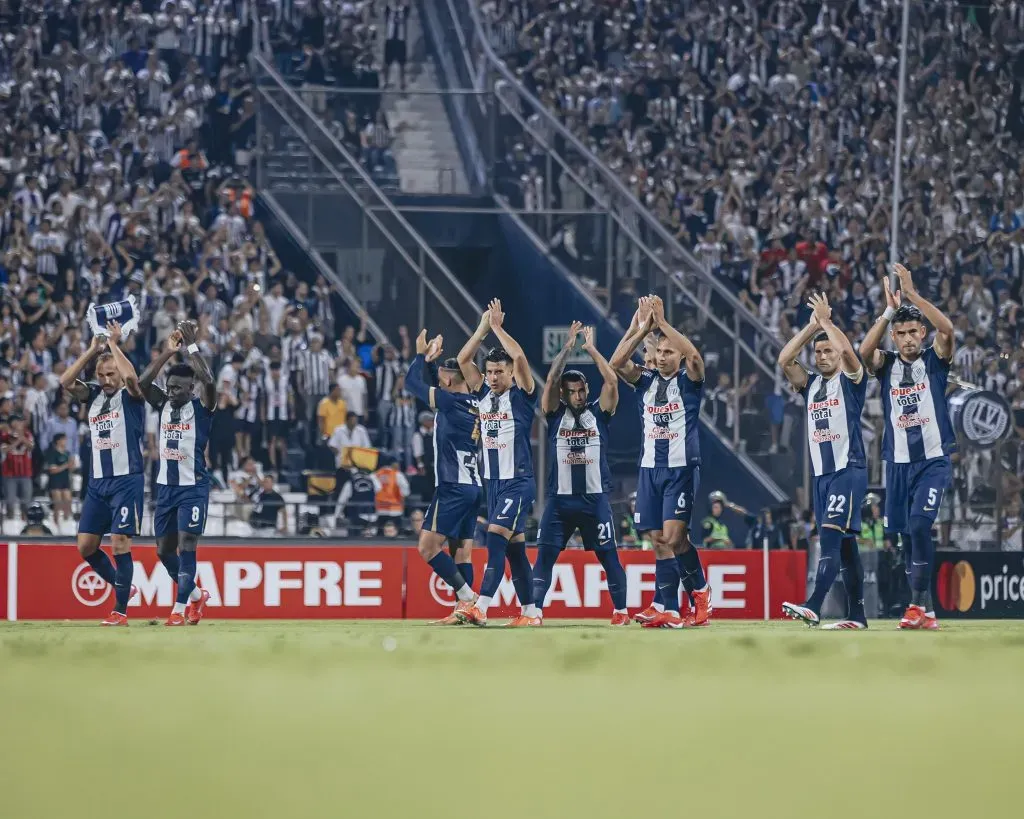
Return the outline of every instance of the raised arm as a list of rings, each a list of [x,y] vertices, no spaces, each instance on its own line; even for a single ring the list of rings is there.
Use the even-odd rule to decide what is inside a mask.
[[[109,334],[107,340],[107,348],[111,352],[115,365],[122,377],[129,394],[135,398],[144,398],[139,386],[139,380],[134,366],[119,347],[122,334],[120,323],[112,320],[108,325]]]
[[[166,401],[166,395],[162,389],[154,383],[156,378],[165,365],[180,350],[181,337],[179,331],[174,330],[166,341],[164,349],[157,358],[148,365],[139,378],[139,387],[147,402],[156,409],[160,409]]]
[[[703,360],[699,351],[692,342],[669,323],[665,316],[663,300],[658,296],[652,296],[652,311],[656,327],[674,347],[681,351],[685,364],[687,374],[691,381],[700,382],[704,380],[705,369]]]
[[[827,336],[834,348],[840,352],[842,371],[855,383],[859,383],[864,375],[864,369],[854,350],[852,345],[845,333],[840,330],[831,320],[831,309],[824,294],[815,294],[810,297],[809,303],[821,329]]]
[[[903,297],[909,301],[920,310],[924,316],[933,326],[936,334],[933,344],[936,354],[945,361],[951,361],[954,349],[954,326],[952,322],[941,310],[926,299],[916,290],[910,271],[901,264],[894,264],[894,271],[899,279]]]
[[[820,330],[817,317],[812,315],[811,321],[785,344],[777,359],[777,362],[791,386],[798,391],[806,386],[808,379],[808,374],[804,367],[797,360],[800,353]]]
[[[574,320],[570,326],[565,344],[553,362],[544,385],[541,400],[541,409],[546,415],[556,412],[560,407],[561,379],[567,360],[573,349],[578,335],[582,329],[582,323]]]
[[[200,399],[203,406],[212,412],[217,407],[217,389],[214,376],[208,363],[202,355],[196,342],[198,328],[196,323],[192,321],[183,321],[178,324],[177,331],[180,337],[180,344],[185,347],[185,359],[194,371],[196,380],[200,383]]]
[[[476,365],[474,360],[479,347],[490,330],[490,311],[485,311],[482,315],[478,328],[461,349],[457,357],[460,370],[470,390],[474,392],[479,390],[483,382],[483,377]]]
[[[529,395],[533,394],[535,390],[535,383],[530,365],[522,348],[503,327],[504,314],[501,308],[501,300],[495,299],[490,302],[489,309],[489,320],[490,326],[500,344],[513,360],[513,373],[517,385]]]
[[[90,345],[62,374],[59,381],[61,386],[67,393],[78,401],[83,402],[88,399],[89,390],[88,385],[79,379],[79,375],[99,356],[104,347],[104,342],[101,336],[93,336]]]
[[[901,295],[900,291],[892,292],[889,283],[888,276],[883,281],[883,287],[886,300],[886,306],[884,311],[875,321],[869,329],[860,347],[860,355],[866,369],[872,376],[884,363],[884,354],[878,349],[888,329],[892,316],[899,307]]]
[[[427,330],[423,328],[415,340],[416,353],[406,374],[405,386],[412,395],[429,405],[433,409],[437,410],[437,387],[427,384],[426,375],[428,365],[441,355],[443,340],[440,335],[427,342]]]
[[[609,363],[618,376],[631,385],[636,383],[640,376],[643,369],[631,359],[634,353],[652,329],[654,320],[648,296],[640,298],[640,306],[635,316],[637,322],[631,326],[613,353]]]
[[[602,377],[603,382],[599,402],[600,409],[609,414],[614,414],[618,401],[618,389],[616,373],[609,363],[594,345],[594,328],[588,326],[583,331],[584,342],[583,349],[589,354]]]

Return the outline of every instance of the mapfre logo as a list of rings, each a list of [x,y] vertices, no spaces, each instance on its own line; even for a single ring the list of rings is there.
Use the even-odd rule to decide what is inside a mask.
[[[974,570],[967,561],[959,561],[955,563],[946,562],[940,566],[937,581],[937,590],[940,606],[948,611],[968,612],[975,602],[977,588]]]
[[[71,579],[71,588],[76,599],[84,605],[91,607],[102,605],[110,595],[112,587],[103,580],[92,568],[88,563],[82,562],[75,570]]]
[[[431,596],[438,604],[447,607],[455,606],[455,595],[450,586],[435,573],[432,573],[429,582],[429,589]]]

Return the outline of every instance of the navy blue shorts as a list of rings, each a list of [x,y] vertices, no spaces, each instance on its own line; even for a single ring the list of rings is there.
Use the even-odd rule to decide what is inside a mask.
[[[158,538],[176,532],[185,532],[198,536],[203,534],[207,517],[209,497],[209,486],[168,486],[156,484],[156,506],[154,516],[154,535]]]
[[[639,471],[634,519],[637,531],[661,530],[665,521],[678,520],[689,524],[692,514],[694,499],[699,487],[699,466],[666,468],[660,467],[641,467]]]
[[[507,480],[491,480],[488,484],[488,523],[511,530],[515,536],[525,531],[525,524],[535,498],[534,478],[518,478]]]
[[[429,531],[442,534],[451,539],[461,541],[473,538],[476,522],[476,514],[479,502],[480,488],[474,485],[450,483],[441,483],[436,488],[432,499],[425,513],[424,528]]]
[[[605,493],[577,495],[555,495],[550,497],[545,507],[537,537],[538,545],[564,548],[567,542],[578,529],[586,549],[595,551],[616,548],[614,525],[610,503]]]
[[[926,517],[934,525],[941,504],[944,491],[951,486],[952,469],[949,457],[945,456],[922,461],[907,463],[885,463],[886,490],[884,518],[883,527],[888,530],[905,533],[909,532],[910,517],[916,515]]]
[[[141,517],[144,501],[144,489],[145,479],[143,474],[128,475],[101,479],[89,478],[86,494],[82,504],[78,532],[103,536],[108,533],[136,538],[141,532]]]
[[[826,524],[838,527],[845,531],[859,533],[861,529],[861,517],[863,501],[867,491],[868,478],[866,467],[847,467],[832,473],[813,477],[813,504],[816,523],[819,529]]]

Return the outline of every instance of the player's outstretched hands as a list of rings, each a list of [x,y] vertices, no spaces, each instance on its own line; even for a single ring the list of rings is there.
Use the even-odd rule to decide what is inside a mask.
[[[593,326],[587,326],[582,329],[583,339],[582,349],[589,353],[595,351],[594,342],[595,332]]]
[[[894,294],[891,289],[888,276],[883,277],[883,287],[885,295],[887,307],[893,308],[894,310],[900,308],[901,298],[901,291],[897,290]]]
[[[168,350],[179,351],[183,342],[181,331],[177,329],[173,331],[165,342]]]
[[[639,303],[638,312],[641,325],[646,324],[651,318],[653,310],[651,300],[652,296],[643,296],[639,298]]]
[[[573,321],[570,326],[567,335],[566,340],[563,346],[563,349],[571,349],[575,346],[577,338],[583,327],[582,322],[577,321]]]
[[[489,322],[491,328],[501,328],[503,324],[504,316],[501,303],[499,299],[493,299],[489,304]]]
[[[665,320],[665,313],[664,304],[660,296],[652,295],[648,298],[650,299],[652,313],[655,325],[658,325]]]
[[[181,341],[185,346],[195,343],[198,329],[197,325],[194,321],[188,320],[182,320],[177,325],[177,331],[179,332]]]
[[[443,351],[443,336],[439,334],[428,342],[428,348],[425,357],[425,361],[429,363],[434,361],[440,357]]]
[[[484,334],[488,332],[490,328],[490,310],[486,309],[482,314],[478,327],[478,332]]]
[[[112,320],[106,324],[108,332],[108,344],[118,345],[120,343],[122,336],[122,329],[119,322]]]
[[[89,348],[90,352],[95,352],[97,351],[106,345],[106,338],[101,335],[94,335],[91,339]]]
[[[814,318],[819,326],[823,327],[831,320],[831,308],[826,297],[823,293],[815,293],[810,296],[807,305],[812,311]]]
[[[900,291],[904,294],[911,295],[916,293],[916,289],[912,279],[911,272],[901,264],[897,263],[893,265],[893,269],[900,283]]]
[[[420,331],[415,340],[415,350],[417,355],[426,355],[429,347],[428,338],[428,332],[425,328]]]

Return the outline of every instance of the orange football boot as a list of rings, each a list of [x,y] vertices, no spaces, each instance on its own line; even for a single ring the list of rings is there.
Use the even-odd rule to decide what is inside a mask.
[[[200,599],[195,602],[189,602],[186,607],[185,618],[189,625],[197,625],[203,617],[205,611],[205,607],[210,598],[210,592],[204,589],[200,589],[201,595]]]
[[[626,612],[614,612],[609,625],[616,626],[629,626],[631,623],[630,615]]]
[[[181,613],[172,613],[168,617],[164,625],[167,626],[185,626],[186,622],[185,615]]]
[[[431,622],[432,625],[441,625],[445,626],[452,625],[462,625],[463,621],[458,618],[454,610],[453,612],[443,618]]]
[[[126,614],[119,613],[115,610],[110,613],[101,623],[102,626],[128,626],[128,618]]]
[[[514,628],[519,627],[537,627],[542,626],[543,622],[541,617],[531,617],[522,614],[511,619],[505,626]]]
[[[923,630],[939,630],[940,627],[936,617],[933,614],[925,613],[923,621],[920,627]]]
[[[479,626],[486,626],[487,622],[487,615],[476,606],[475,602],[459,602],[453,615],[463,623]]]
[[[660,612],[654,608],[653,604],[643,610],[634,614],[632,618],[633,621],[643,625],[650,622],[656,618]]]
[[[646,628],[666,628],[681,629],[686,627],[686,623],[678,612],[665,611],[659,612],[655,618],[649,622],[641,624]]]
[[[903,616],[898,623],[898,629],[915,630],[923,628],[924,623],[927,618],[925,610],[921,607],[917,605],[911,604],[907,608]]]
[[[710,602],[711,596],[711,592],[710,585],[702,591],[695,591],[692,593],[694,598],[695,609],[688,621],[687,625],[695,627],[708,626],[711,610]]]

